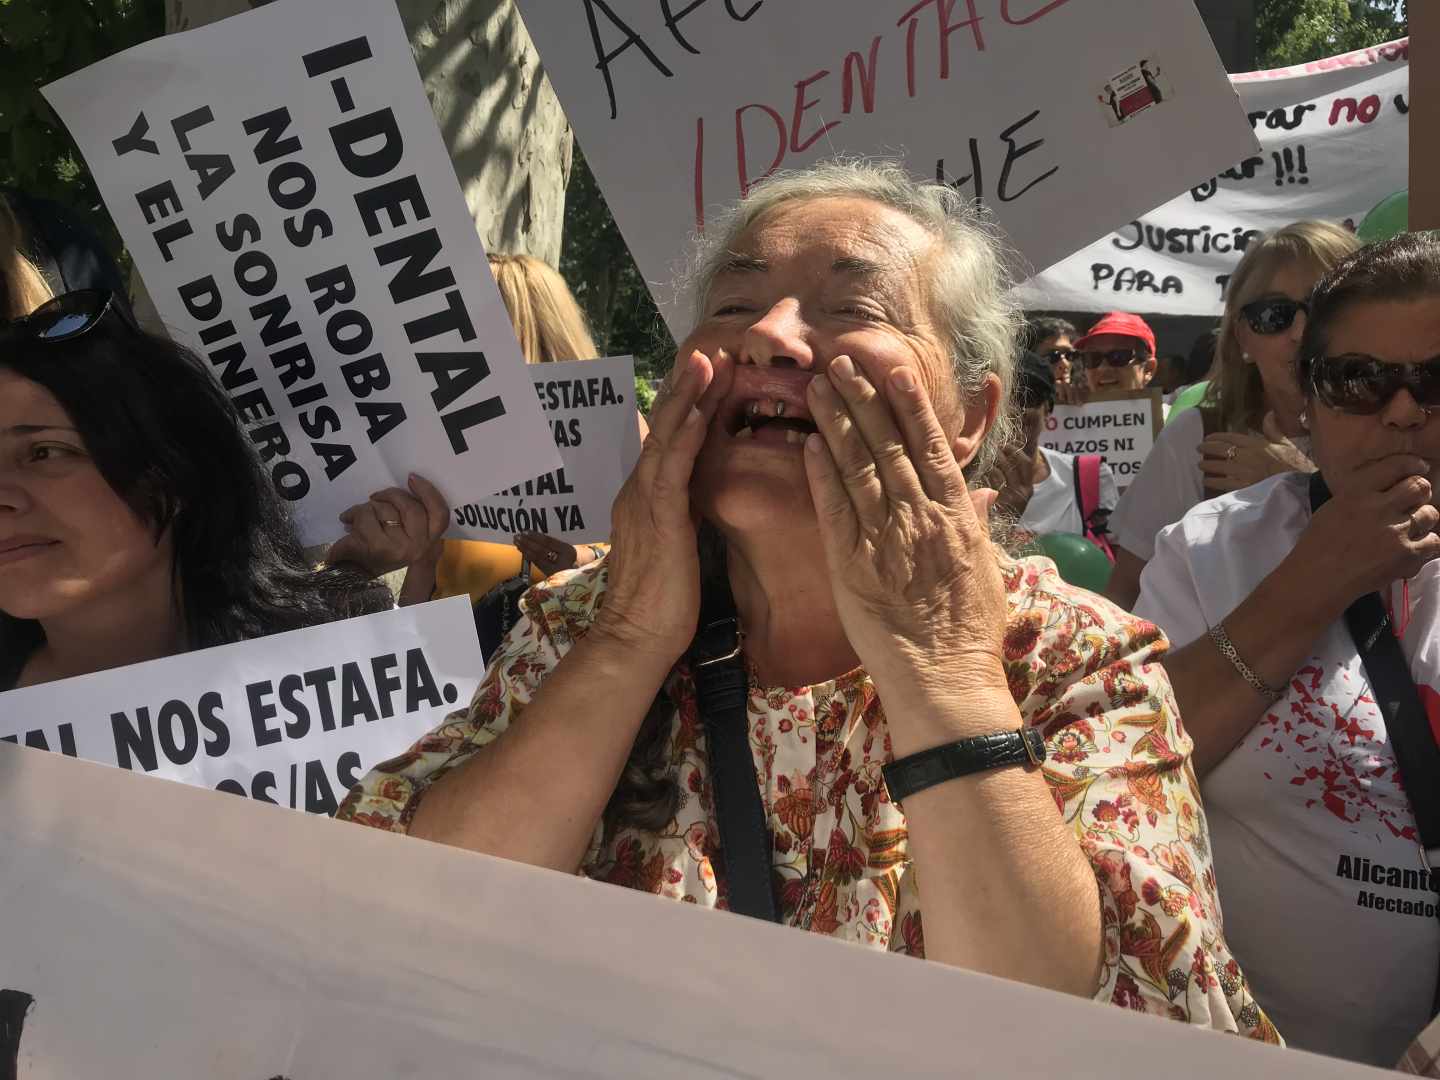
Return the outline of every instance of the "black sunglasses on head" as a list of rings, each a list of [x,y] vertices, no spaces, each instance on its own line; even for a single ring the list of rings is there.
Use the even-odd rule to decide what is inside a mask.
[[[1241,311],[1253,332],[1262,335],[1274,335],[1290,329],[1298,313],[1305,312],[1308,316],[1308,303],[1283,297],[1272,297],[1258,300],[1243,306]]]
[[[0,338],[11,340],[33,340],[48,343],[57,343],[75,339],[91,331],[109,316],[116,318],[128,329],[139,330],[128,311],[108,290],[79,290],[60,295],[42,304],[28,315],[0,324]]]
[[[1313,358],[1309,366],[1308,379],[1315,396],[1320,402],[1335,411],[1357,415],[1373,415],[1382,411],[1402,388],[1407,389],[1418,405],[1428,411],[1440,408],[1440,356],[1415,364],[1387,361],[1361,354],[1346,354],[1342,356]]]
[[[1116,349],[1118,350],[1100,351],[1089,350],[1077,352],[1076,356],[1083,364],[1086,369],[1093,370],[1105,365],[1112,367],[1119,368],[1143,362],[1151,357],[1145,349]]]

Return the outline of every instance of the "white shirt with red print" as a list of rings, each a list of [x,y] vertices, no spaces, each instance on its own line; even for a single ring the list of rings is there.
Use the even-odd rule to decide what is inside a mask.
[[[1227,938],[1263,1006],[1291,1046],[1382,1066],[1392,1066],[1427,1020],[1440,964],[1440,923],[1410,808],[1383,721],[1353,641],[1342,619],[1328,628],[1292,677],[1286,695],[1265,712],[1248,735],[1202,782]],[[1196,640],[1233,611],[1289,554],[1311,519],[1307,475],[1291,473],[1201,504],[1159,534],[1134,613],[1161,626],[1177,650]],[[1431,721],[1440,730],[1440,568],[1433,562],[1412,580],[1393,583],[1388,599],[1402,644]]]

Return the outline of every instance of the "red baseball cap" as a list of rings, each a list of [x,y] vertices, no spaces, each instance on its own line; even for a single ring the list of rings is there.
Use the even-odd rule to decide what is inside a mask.
[[[1148,347],[1150,356],[1156,355],[1156,339],[1153,331],[1141,316],[1123,312],[1111,312],[1102,316],[1079,341],[1075,342],[1075,348],[1083,350],[1092,338],[1103,335],[1119,335],[1134,338],[1144,342]]]

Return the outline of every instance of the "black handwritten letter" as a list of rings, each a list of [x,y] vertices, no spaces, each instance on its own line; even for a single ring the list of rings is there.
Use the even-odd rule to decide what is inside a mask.
[[[617,118],[618,112],[615,91],[609,65],[632,46],[637,46],[653,67],[666,77],[673,77],[673,73],[659,58],[640,36],[617,16],[604,0],[583,0],[592,40],[597,57],[597,67],[601,70],[609,99],[612,120]],[[596,16],[597,8],[610,20],[611,24],[626,35],[624,41],[614,49],[607,52],[601,38]]]

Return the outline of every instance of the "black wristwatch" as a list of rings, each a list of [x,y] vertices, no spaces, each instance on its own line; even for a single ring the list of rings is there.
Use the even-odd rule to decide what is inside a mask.
[[[948,780],[998,767],[1013,765],[1041,765],[1046,759],[1045,743],[1040,733],[1031,727],[1016,731],[969,738],[916,753],[885,765],[882,770],[892,803],[900,803],[914,793]]]

